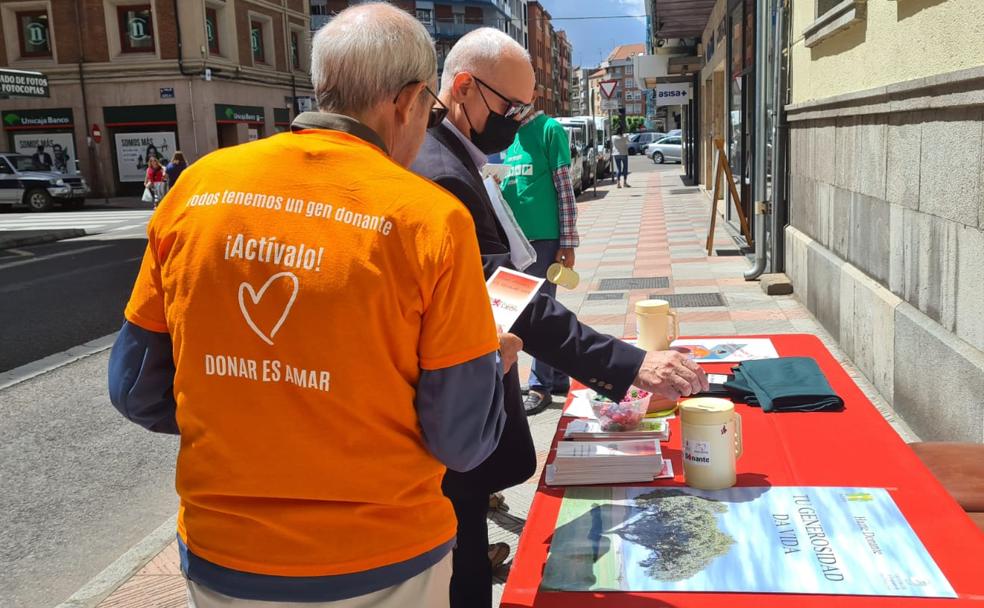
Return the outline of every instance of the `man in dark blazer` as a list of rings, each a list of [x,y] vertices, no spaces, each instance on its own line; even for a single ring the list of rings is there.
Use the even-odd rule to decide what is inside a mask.
[[[487,278],[500,266],[511,267],[508,241],[479,173],[487,155],[507,148],[523,119],[531,116],[535,81],[528,53],[506,34],[491,28],[482,28],[465,35],[446,57],[439,102],[450,110],[444,123],[430,130],[411,170],[438,183],[462,201],[472,213]],[[538,295],[508,331],[522,339],[525,351],[610,398],[619,401],[633,384],[673,399],[708,389],[706,378],[700,368],[677,352],[647,352],[609,336],[599,333],[579,322],[574,314],[550,296]],[[452,608],[486,608],[491,606],[492,574],[487,552],[488,538],[486,515],[489,494],[526,481],[536,469],[535,451],[523,407],[517,366],[504,376],[506,426],[497,449],[481,466],[466,473],[447,472],[442,489],[452,502],[459,522],[450,595]]]

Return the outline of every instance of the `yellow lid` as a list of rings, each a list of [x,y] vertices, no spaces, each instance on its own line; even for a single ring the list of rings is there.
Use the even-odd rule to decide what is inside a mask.
[[[697,424],[715,424],[728,422],[733,418],[734,404],[729,400],[720,398],[702,397],[682,400],[680,404],[680,414],[682,423]]]
[[[670,308],[669,302],[657,299],[652,299],[650,300],[644,300],[640,301],[635,304],[635,310],[636,314],[665,314],[669,312]]]

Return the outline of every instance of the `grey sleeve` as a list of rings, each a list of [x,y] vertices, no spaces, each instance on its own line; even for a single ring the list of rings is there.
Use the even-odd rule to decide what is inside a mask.
[[[417,390],[415,404],[426,445],[433,455],[452,471],[464,472],[473,469],[483,462],[497,447],[506,419],[503,403],[502,367],[497,353],[490,353],[461,364],[437,370],[422,370]]]

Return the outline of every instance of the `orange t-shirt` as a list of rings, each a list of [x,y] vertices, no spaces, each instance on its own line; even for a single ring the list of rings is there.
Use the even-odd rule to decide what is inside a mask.
[[[156,212],[148,228],[149,244],[125,316],[132,324],[171,335],[176,369],[174,388],[181,442],[177,465],[177,489],[180,496],[179,534],[193,553],[218,565],[242,571],[283,576],[317,576],[358,572],[410,559],[451,540],[456,528],[453,509],[440,490],[445,467],[426,450],[413,403],[420,370],[450,367],[497,350],[498,345],[471,217],[464,206],[444,190],[400,167],[370,143],[338,131],[310,130],[283,134],[214,153],[188,167]]]

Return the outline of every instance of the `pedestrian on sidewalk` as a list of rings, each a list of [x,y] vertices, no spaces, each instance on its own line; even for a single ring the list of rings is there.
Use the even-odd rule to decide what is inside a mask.
[[[493,28],[480,28],[463,36],[447,54],[438,105],[448,108],[447,119],[429,130],[412,170],[434,181],[458,198],[470,211],[487,278],[500,267],[511,268],[510,250],[503,222],[480,175],[489,155],[510,144],[522,121],[533,114],[535,78],[528,52],[508,35]],[[575,315],[547,294],[540,293],[509,330],[521,340],[527,352],[568,373],[608,397],[620,401],[632,384],[675,398],[707,387],[702,371],[677,352],[645,352],[579,323]],[[521,396],[518,369],[512,367],[503,380],[507,421],[499,446],[479,467],[464,473],[448,470],[442,487],[454,505],[458,528],[450,595],[452,608],[490,608],[492,604],[492,570],[486,518],[489,494],[523,482],[536,471],[535,451]],[[472,399],[481,400],[481,394],[476,392]]]
[[[567,133],[559,122],[541,112],[536,112],[524,119],[515,139],[505,154],[505,164],[511,168],[502,185],[502,192],[524,233],[536,252],[537,260],[523,272],[539,277],[546,277],[547,270],[553,263],[559,263],[568,268],[573,268],[575,263],[575,249],[578,245],[576,200],[571,177],[571,150]],[[534,359],[528,382],[528,391],[524,406],[529,415],[543,411],[552,401],[551,395],[567,395],[571,381],[567,375],[539,359]],[[556,296],[556,284],[546,280],[539,291],[552,297]]]
[[[180,175],[188,165],[182,151],[176,151],[165,169],[167,180],[167,185],[168,189],[173,188],[175,183]]]
[[[109,364],[111,401],[124,415],[150,429],[182,435],[177,467],[179,549],[192,607],[280,606],[447,608],[455,525],[454,509],[440,489],[446,467],[464,472],[480,464],[495,448],[505,426],[497,336],[470,217],[457,199],[406,169],[417,154],[428,124],[439,123],[445,112],[433,106],[437,61],[434,44],[423,25],[409,14],[382,2],[344,9],[313,37],[311,71],[320,111],[300,114],[289,132],[212,153],[188,167],[148,227],[148,247]]]
[[[149,195],[152,208],[156,209],[158,205],[163,198],[167,191],[166,176],[164,169],[158,160],[155,156],[151,156],[148,161],[148,165],[145,176],[145,190]]]
[[[625,187],[630,187],[627,182],[628,170],[628,148],[629,142],[624,130],[623,124],[619,122],[615,133],[612,137],[613,156],[615,161],[616,169],[616,180],[618,188],[622,188],[624,182]]]

